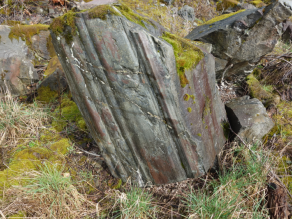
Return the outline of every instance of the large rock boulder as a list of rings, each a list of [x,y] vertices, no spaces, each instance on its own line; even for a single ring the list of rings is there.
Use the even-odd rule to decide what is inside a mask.
[[[53,47],[52,49],[52,44],[47,25],[16,25],[12,27],[4,25],[0,25],[0,72],[1,76],[0,81],[0,95],[4,95],[8,91],[13,95],[24,95],[29,91],[27,87],[39,80],[39,76],[34,66],[37,65],[41,65],[48,61],[51,56],[55,54]]]
[[[94,139],[98,145],[111,173],[125,181],[130,177],[141,186],[147,183],[162,184],[180,181],[190,177],[199,177],[214,165],[216,156],[224,145],[225,139],[223,127],[226,121],[224,107],[220,99],[215,83],[215,65],[213,56],[200,50],[188,41],[170,34],[164,33],[162,38],[163,29],[135,14],[123,4],[114,6],[100,6],[87,12],[66,15],[54,21],[51,26],[53,43],[67,78],[72,95],[78,106]],[[70,17],[74,17],[74,23],[70,22],[68,26],[62,26],[62,21],[66,21]],[[176,66],[176,59],[179,63],[179,77]],[[172,46],[164,40],[175,45],[175,54]],[[195,61],[189,57],[196,59],[197,63],[189,63]],[[187,62],[191,66],[185,67]]]
[[[213,19],[205,24],[194,29],[186,38],[193,40],[198,40],[212,44],[213,46],[212,54],[219,59],[224,59],[220,63],[224,63],[223,67],[218,65],[216,75],[217,79],[225,78],[229,80],[241,79],[250,74],[261,57],[272,51],[279,37],[277,26],[278,24],[292,15],[292,11],[291,6],[283,1],[275,1],[275,2],[266,7],[259,9],[252,9],[238,12],[227,15],[223,15]]]
[[[274,124],[271,118],[267,114],[266,109],[263,104],[259,100],[255,98],[250,100],[248,96],[243,97],[234,99],[230,102],[226,104],[226,111],[232,130],[240,137],[236,137],[237,140],[243,140],[250,143],[256,141],[260,140],[273,128]]]

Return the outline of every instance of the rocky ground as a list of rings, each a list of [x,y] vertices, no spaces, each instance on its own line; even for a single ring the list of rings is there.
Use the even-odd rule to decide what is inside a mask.
[[[291,159],[292,117],[291,68],[291,46],[289,40],[289,27],[283,28],[285,39],[277,38],[278,42],[272,51],[265,50],[266,54],[257,54],[260,58],[256,60],[243,59],[239,61],[235,52],[226,65],[225,55],[216,58],[220,59],[216,86],[220,93],[220,99],[226,105],[232,100],[248,96],[259,99],[258,103],[275,125],[268,133],[260,135],[261,143],[257,143],[247,140],[250,135],[238,131],[236,137],[232,130],[228,133],[226,144],[218,157],[217,166],[198,178],[164,185],[148,185],[138,189],[130,178],[125,182],[112,176],[112,170],[107,166],[101,151],[96,144],[76,103],[68,86],[64,71],[54,49],[48,26],[58,17],[85,8],[90,1],[82,2],[56,0],[50,1],[13,1],[0,0],[0,44],[4,49],[0,51],[1,67],[0,98],[0,143],[1,147],[0,162],[0,215],[4,218],[270,218],[288,218],[292,196]],[[271,3],[267,1],[209,1],[193,0],[153,1],[123,0],[122,2],[142,16],[148,16],[161,25],[168,31],[182,37],[188,36],[195,27],[204,25],[213,18],[242,10],[259,8]],[[248,75],[238,79],[233,78],[234,69],[242,72],[241,65],[245,61],[253,66]],[[201,40],[210,43],[212,38],[203,36]],[[16,65],[11,71],[12,75],[4,70]],[[230,77],[221,77],[227,72]],[[228,28],[228,32],[235,31]],[[204,49],[208,50],[208,44]],[[70,19],[68,15],[66,22]]]

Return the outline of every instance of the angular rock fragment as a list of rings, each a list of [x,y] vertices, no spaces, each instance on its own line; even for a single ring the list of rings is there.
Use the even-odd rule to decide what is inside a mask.
[[[262,56],[263,56],[272,51],[279,37],[276,25],[288,18],[292,15],[292,8],[288,5],[284,4],[284,1],[275,1],[275,2],[261,9],[253,9],[241,11],[227,15],[220,16],[209,21],[205,24],[194,29],[186,38],[193,40],[198,40],[212,44],[213,46],[212,54],[218,58],[227,61],[225,66],[216,72],[216,78],[220,80],[225,77],[228,80],[241,79],[248,75],[254,68]]]
[[[245,97],[237,98],[226,104],[226,113],[232,129],[241,139],[247,142],[251,142],[259,140],[265,135],[273,128],[274,124],[271,118],[267,114],[266,109],[261,102],[257,99],[251,99],[247,96],[243,96]],[[239,140],[239,138],[236,139]]]
[[[78,106],[94,139],[98,145],[111,173],[125,181],[130,177],[141,186],[148,184],[163,184],[180,181],[190,177],[197,177],[202,175],[214,164],[216,156],[220,151],[226,140],[223,127],[226,121],[224,107],[220,99],[215,83],[215,64],[213,56],[195,47],[193,52],[188,46],[193,46],[189,41],[164,33],[162,38],[163,29],[133,12],[123,4],[115,6],[99,6],[86,12],[66,15],[54,21],[51,26],[53,42],[66,76],[72,95]],[[181,58],[186,56],[184,50],[198,61],[186,66],[189,61]],[[74,18],[70,25],[61,26],[62,20],[66,20]],[[169,43],[175,45],[175,57],[173,48]]]

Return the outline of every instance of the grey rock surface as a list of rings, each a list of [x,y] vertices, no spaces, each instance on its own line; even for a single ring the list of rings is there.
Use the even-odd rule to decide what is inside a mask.
[[[89,20],[88,13],[78,13],[75,18],[78,34],[73,37],[73,41],[67,44],[65,39],[52,33],[53,42],[66,76],[72,95],[78,106],[94,139],[98,145],[111,173],[125,181],[130,177],[141,186],[148,184],[165,184],[179,181],[192,177],[199,177],[214,165],[215,159],[222,148],[226,139],[222,128],[227,119],[225,113],[224,106],[221,101],[216,87],[215,70],[215,62],[213,56],[206,52],[204,57],[196,67],[185,72],[189,84],[182,89],[176,70],[176,65],[174,53],[172,46],[160,38],[162,32],[147,23],[147,29],[129,21],[125,17],[109,15],[103,20],[97,18]]]
[[[27,91],[27,86],[34,82],[36,82],[39,78],[32,62],[31,54],[25,42],[20,39],[18,40],[9,38],[10,27],[5,25],[0,25],[0,77],[0,96],[6,95],[5,93],[9,92],[13,95],[24,95]]]
[[[241,12],[222,20],[212,23],[200,26],[194,29],[186,38],[193,40],[198,40],[212,44],[213,46],[212,54],[216,57],[227,61],[226,67],[216,72],[216,77],[220,80],[223,78],[230,80],[242,79],[251,72],[257,64],[261,57],[272,51],[279,37],[277,29],[278,24],[292,15],[292,10],[290,6],[286,6],[283,2],[277,1],[261,9],[252,9]]]
[[[62,93],[63,92],[68,88],[68,84],[63,70],[62,68],[57,68],[53,73],[48,76],[37,86],[37,90],[42,87],[49,87],[51,91],[54,91]]]
[[[250,100],[248,96],[243,97],[235,99],[225,105],[226,109],[227,116],[231,126],[232,130],[243,140],[250,143],[255,141],[260,140],[273,128],[274,124],[271,118],[267,114],[266,109],[263,104],[259,100],[255,98]],[[238,136],[236,139],[239,140]]]
[[[185,5],[178,11],[178,15],[182,17],[183,19],[193,22],[195,19],[195,15],[194,8],[191,7],[187,5]]]

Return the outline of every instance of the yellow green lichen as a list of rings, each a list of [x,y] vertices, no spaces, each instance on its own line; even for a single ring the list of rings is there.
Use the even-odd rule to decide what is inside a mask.
[[[224,14],[220,16],[218,16],[202,24],[203,25],[207,25],[217,22],[221,20],[223,20],[230,17],[234,15],[242,12],[246,10],[244,9],[242,10],[240,10],[236,12],[227,14]]]
[[[182,38],[170,33],[166,32],[165,32],[162,37],[164,40],[171,44],[173,48],[176,61],[176,66],[178,75],[180,79],[181,86],[184,87],[189,83],[188,79],[186,78],[185,71],[193,68],[203,59],[204,55],[204,53],[190,41],[186,39]]]
[[[192,112],[192,108],[190,107],[188,107],[187,110],[190,114]]]
[[[62,69],[61,62],[60,64],[59,60],[57,56],[54,56],[50,61],[47,67],[45,73],[44,71],[44,76],[46,77],[50,75],[54,72],[55,72],[57,68]]]
[[[19,38],[26,42],[27,45],[30,46],[32,45],[32,36],[33,36],[40,33],[40,31],[44,31],[48,30],[49,26],[47,25],[40,24],[36,24],[34,25],[16,25],[12,27],[11,26],[11,30],[9,34],[9,37],[12,41],[12,39],[16,39],[19,40]]]
[[[202,136],[201,133],[196,134],[200,137]]]
[[[183,98],[184,98],[185,101],[188,101],[190,99],[190,95],[189,94],[185,94]]]

